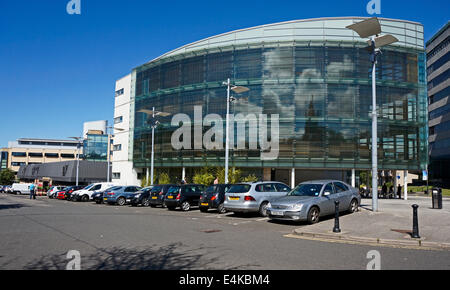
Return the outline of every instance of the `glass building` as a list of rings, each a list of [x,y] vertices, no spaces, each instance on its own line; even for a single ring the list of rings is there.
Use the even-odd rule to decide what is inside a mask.
[[[371,170],[371,162],[371,67],[366,42],[346,26],[366,19],[358,17],[342,17],[301,20],[265,25],[226,33],[192,43],[165,54],[133,70],[131,88],[132,111],[130,118],[130,156],[135,168],[150,168],[152,139],[151,130],[151,119],[145,110],[156,110],[170,113],[172,116],[160,118],[161,125],[155,131],[155,168],[190,169],[206,166],[224,166],[226,151],[201,149],[175,150],[171,143],[172,133],[180,127],[171,125],[173,114],[184,113],[194,120],[194,106],[202,106],[202,114],[219,114],[225,121],[226,111],[226,88],[223,84],[229,77],[233,84],[248,87],[250,91],[234,96],[237,100],[231,104],[231,114],[267,114],[270,121],[272,114],[279,114],[279,154],[276,160],[262,160],[260,150],[230,150],[230,166],[234,166],[268,179],[286,180],[292,169],[307,173],[313,169],[324,172],[333,172],[347,179],[352,170]],[[385,47],[377,66],[377,104],[379,108],[378,131],[378,158],[380,170],[401,170],[418,171],[426,169],[428,159],[427,98],[425,56],[422,24],[414,22],[380,18],[383,33],[392,34],[400,40],[396,44]],[[203,134],[211,128],[203,125]],[[234,141],[238,137],[235,128]],[[193,139],[191,148],[195,148]]]
[[[109,141],[108,135],[87,134],[86,138],[83,142],[83,159],[90,161],[107,161],[108,153],[108,139]]]

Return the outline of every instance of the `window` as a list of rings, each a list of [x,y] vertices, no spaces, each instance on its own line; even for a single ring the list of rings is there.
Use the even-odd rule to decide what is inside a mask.
[[[120,144],[116,145],[114,145],[113,150],[114,151],[121,151],[122,149],[122,145]]]
[[[11,162],[12,166],[19,166],[26,165],[26,163],[22,162],[12,162],[12,164]]]
[[[28,152],[28,156],[31,157],[43,157],[43,153],[30,152],[29,154]]]
[[[25,157],[28,155],[24,152],[12,152],[12,156],[15,157]]]
[[[123,122],[123,116],[118,117],[114,118],[114,124],[118,124]]]
[[[276,187],[278,192],[289,192],[290,190],[290,188],[283,184],[275,184]]]
[[[326,185],[324,189],[324,193],[326,192],[330,192],[330,194],[334,194],[335,193],[333,187],[332,183],[330,183]]]
[[[338,182],[335,182],[334,185],[337,193],[342,192],[348,191],[348,187],[342,183]]]
[[[124,94],[124,89],[123,88],[121,89],[116,91],[115,93],[115,97],[116,97],[120,96]]]
[[[75,158],[75,155],[73,154],[68,154],[62,153],[61,156],[63,158]]]
[[[121,174],[116,172],[115,174],[113,171],[112,176],[112,178],[115,179],[120,179],[121,178]]]
[[[45,157],[52,158],[59,158],[59,154],[57,153],[45,153]]]

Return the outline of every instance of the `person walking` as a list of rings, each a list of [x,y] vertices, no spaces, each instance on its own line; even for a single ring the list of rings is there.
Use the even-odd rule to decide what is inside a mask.
[[[35,190],[35,184],[33,184],[35,183],[31,184],[29,188],[30,190],[30,199],[36,199]]]
[[[215,186],[217,184],[219,184],[219,181],[217,177],[214,181]]]
[[[397,189],[397,193],[400,200],[401,198],[401,190],[402,188],[400,184],[399,184]]]

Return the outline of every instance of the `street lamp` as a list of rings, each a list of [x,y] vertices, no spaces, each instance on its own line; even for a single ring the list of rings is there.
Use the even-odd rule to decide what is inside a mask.
[[[82,140],[84,139],[81,137],[68,137],[70,138],[78,141],[77,144],[77,158],[76,175],[76,186],[80,185],[79,184],[79,153],[81,141]]]
[[[156,111],[154,106],[152,109],[153,110],[143,109],[142,109],[137,112],[142,113],[153,116],[152,117],[152,121],[151,125],[152,129],[152,143],[151,162],[151,185],[153,185],[154,179],[153,181],[154,167],[154,137],[155,129],[160,123],[159,121],[154,119],[157,116],[166,117],[171,115],[171,113]]]
[[[229,145],[229,109],[230,102],[235,100],[230,98],[230,92],[231,90],[236,93],[239,94],[249,91],[250,89],[246,87],[241,86],[237,86],[231,85],[230,77],[229,79],[228,77],[227,82],[222,82],[224,83],[222,84],[227,86],[227,103],[226,124],[226,129],[225,160],[225,184],[229,183],[228,182],[228,173]]]
[[[378,147],[377,142],[377,120],[376,97],[376,67],[377,59],[381,52],[380,48],[398,41],[398,39],[391,35],[384,35],[380,36],[381,32],[381,26],[377,17],[373,17],[357,23],[347,26],[346,28],[353,30],[362,38],[371,38],[367,41],[369,45],[368,49],[370,56],[370,60],[372,63],[372,210],[376,212],[378,209],[378,185],[377,150]]]
[[[113,150],[111,150],[111,145],[110,141],[114,135],[112,134],[108,134],[108,129],[111,129],[119,131],[125,131],[125,129],[119,128],[117,128],[113,126],[108,126],[106,127],[108,138],[108,146],[107,167],[107,182],[110,182],[110,177],[111,159],[111,154]]]

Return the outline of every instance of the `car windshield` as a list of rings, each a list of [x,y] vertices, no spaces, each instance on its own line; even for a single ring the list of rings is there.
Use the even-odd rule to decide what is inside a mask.
[[[154,186],[151,190],[152,193],[160,193],[158,192],[162,191],[163,187],[161,186]]]
[[[288,196],[311,196],[311,197],[315,196],[319,196],[322,186],[322,184],[301,184],[288,193]]]
[[[119,190],[123,187],[121,186],[114,186],[116,187],[112,187],[108,189],[108,191],[112,191]]]
[[[204,191],[207,193],[214,193],[216,190],[218,186],[216,185],[211,186],[207,187],[208,188]]]
[[[235,184],[234,186],[233,184],[227,192],[234,193],[245,193],[249,191],[251,187],[251,185],[245,184]]]
[[[86,190],[88,190],[95,184],[90,184],[92,185],[89,185],[82,189]]]
[[[170,187],[168,191],[169,194],[178,192],[180,188],[179,186],[172,186],[174,187]]]

